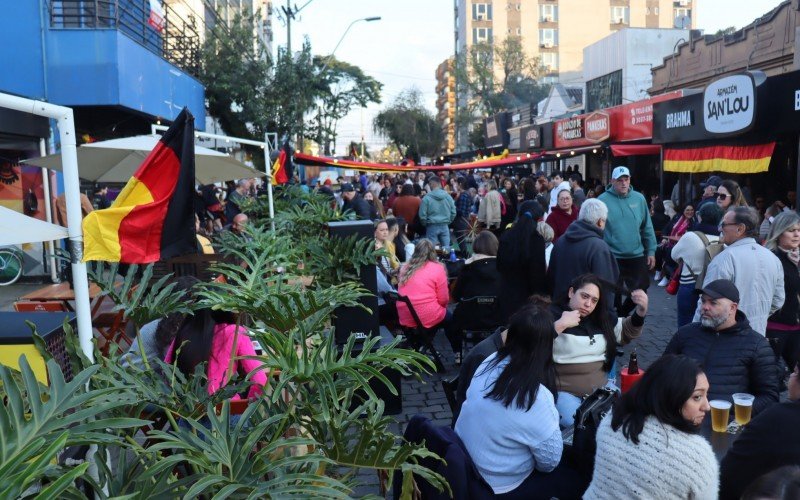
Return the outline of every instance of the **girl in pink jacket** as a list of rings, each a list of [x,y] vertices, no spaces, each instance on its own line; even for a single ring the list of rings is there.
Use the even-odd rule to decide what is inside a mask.
[[[202,309],[187,317],[169,347],[165,359],[167,363],[176,362],[179,370],[185,375],[189,376],[194,373],[196,365],[207,361],[208,393],[213,394],[226,385],[229,379],[228,368],[230,363],[232,348],[236,340],[236,347],[234,353],[235,358],[257,355],[245,328],[239,327],[237,336],[235,322],[231,314],[207,309]],[[268,379],[259,361],[250,359],[235,359],[232,372],[253,373],[250,379],[251,385],[247,396],[252,399],[260,395]],[[175,360],[175,353],[176,346],[180,348]],[[232,400],[240,400],[239,396],[235,395]]]

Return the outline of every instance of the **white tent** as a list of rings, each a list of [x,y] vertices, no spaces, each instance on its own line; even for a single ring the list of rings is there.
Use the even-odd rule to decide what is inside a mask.
[[[13,210],[0,206],[0,246],[58,240],[63,238],[67,238],[68,234],[67,228],[27,216]]]
[[[125,183],[131,178],[147,156],[155,147],[160,137],[155,135],[144,135],[109,140],[81,145],[77,150],[80,177],[93,182],[104,182]],[[195,145],[195,173],[196,181],[203,184],[260,176],[265,174],[257,170],[247,166],[229,155],[221,152]],[[48,156],[23,160],[25,164],[61,171],[62,167],[61,153]]]

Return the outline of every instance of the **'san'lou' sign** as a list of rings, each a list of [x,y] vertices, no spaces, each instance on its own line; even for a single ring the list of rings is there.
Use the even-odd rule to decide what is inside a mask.
[[[729,76],[713,82],[705,88],[703,104],[704,126],[708,132],[716,134],[728,134],[745,130],[753,125],[755,114],[755,84],[752,76],[744,74]]]

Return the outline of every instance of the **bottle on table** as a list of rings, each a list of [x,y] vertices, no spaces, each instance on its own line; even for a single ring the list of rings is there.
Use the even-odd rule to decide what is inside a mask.
[[[638,361],[637,356],[636,349],[630,354],[627,373],[629,375],[634,375],[639,373]]]

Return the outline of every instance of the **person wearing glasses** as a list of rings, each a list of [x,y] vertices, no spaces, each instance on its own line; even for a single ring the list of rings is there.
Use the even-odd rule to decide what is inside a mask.
[[[735,181],[729,179],[722,182],[717,189],[716,200],[717,205],[724,211],[728,210],[732,207],[747,207],[748,205],[741,189]]]
[[[767,319],[782,307],[785,300],[783,265],[775,254],[757,242],[759,227],[759,215],[753,207],[736,206],[727,210],[719,226],[720,239],[727,247],[713,259],[708,266],[703,285],[722,279],[730,280],[735,284],[741,295],[738,308],[745,313],[753,329],[762,335],[766,335]],[[699,322],[701,317],[701,304],[699,303],[692,321]],[[724,182],[719,191],[725,186]]]

